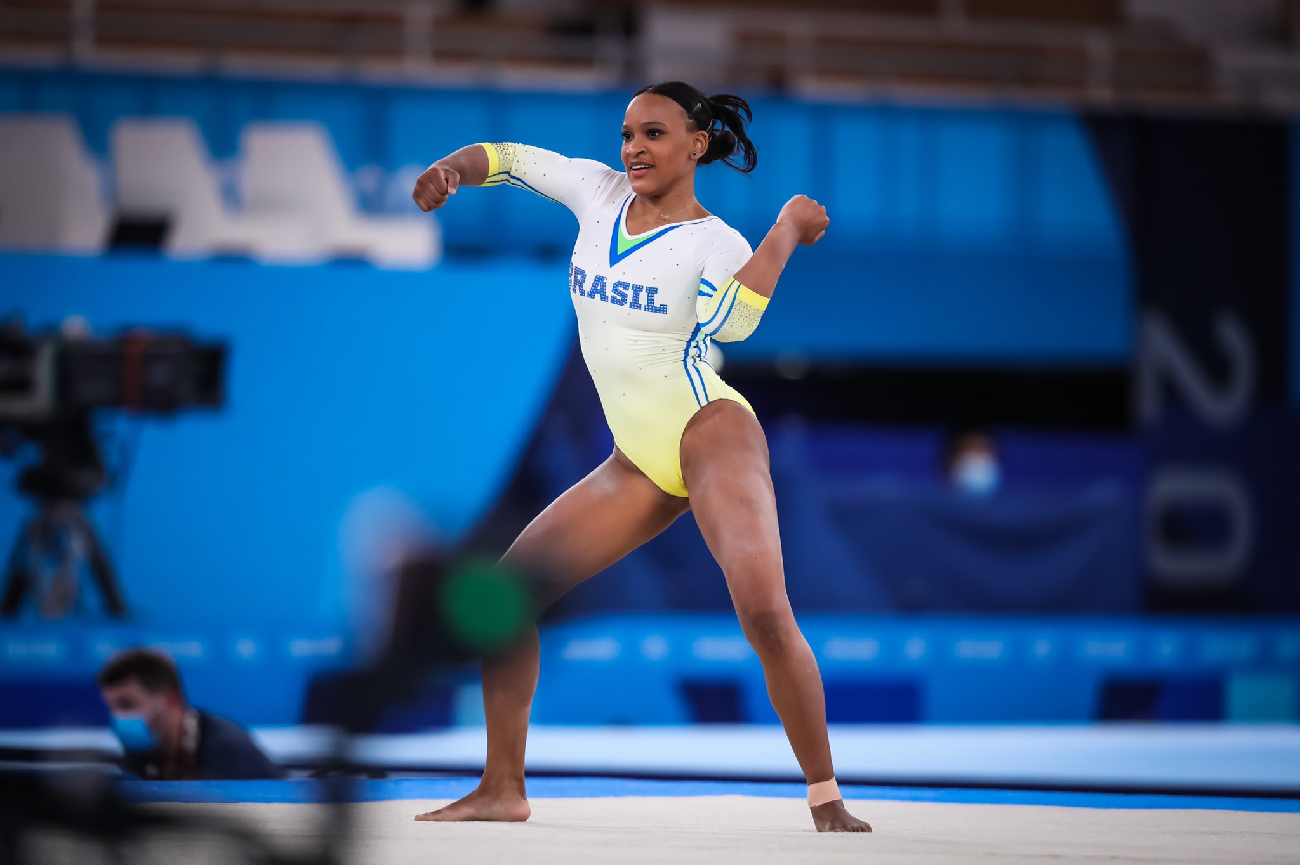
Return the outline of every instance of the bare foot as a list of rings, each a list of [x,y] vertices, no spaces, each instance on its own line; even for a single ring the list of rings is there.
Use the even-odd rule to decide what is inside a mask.
[[[872,832],[871,826],[866,822],[856,818],[849,813],[842,799],[810,808],[817,832]]]
[[[439,809],[416,816],[415,821],[452,822],[475,821],[524,822],[531,816],[531,809],[525,796],[521,792],[501,793],[484,792],[480,787],[461,799]]]

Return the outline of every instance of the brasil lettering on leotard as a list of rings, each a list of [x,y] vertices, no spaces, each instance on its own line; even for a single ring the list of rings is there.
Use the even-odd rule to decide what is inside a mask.
[[[605,275],[598,274],[593,276],[588,288],[586,270],[570,264],[570,283],[571,293],[588,298],[596,298],[616,306],[625,306],[633,310],[643,310],[650,313],[667,315],[668,311],[667,304],[655,304],[658,287],[637,285],[621,280],[610,283]]]

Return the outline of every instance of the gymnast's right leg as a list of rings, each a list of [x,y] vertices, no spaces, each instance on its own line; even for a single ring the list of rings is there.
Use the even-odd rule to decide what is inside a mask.
[[[663,492],[617,449],[607,460],[558,498],[525,528],[501,560],[548,575],[546,603],[611,565],[664,530],[689,507],[688,499]],[[416,821],[524,821],[532,814],[526,798],[524,770],[529,713],[538,678],[538,633],[533,627],[526,640],[508,654],[483,664],[483,687],[487,734],[486,766],[478,787],[465,797],[442,808],[417,816]]]

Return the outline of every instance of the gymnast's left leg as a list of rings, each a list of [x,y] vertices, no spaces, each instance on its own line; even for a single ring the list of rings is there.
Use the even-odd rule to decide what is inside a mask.
[[[681,440],[681,464],[692,511],[709,548],[722,569],[744,633],[762,661],[768,692],[810,788],[810,805],[834,777],[825,714],[824,692],[814,654],[798,628],[786,593],[775,500],[765,436],[756,418],[737,402],[720,399],[705,406],[689,422]],[[812,816],[818,831],[870,832],[871,826],[848,813],[842,798],[812,806]]]

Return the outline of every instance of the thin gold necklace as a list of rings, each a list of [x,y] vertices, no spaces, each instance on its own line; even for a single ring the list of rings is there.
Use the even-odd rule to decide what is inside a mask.
[[[693,201],[677,211],[668,214],[660,213],[659,216],[662,221],[667,221],[672,217],[683,212],[685,210],[693,206],[696,203]]]
[[[691,207],[697,203],[693,198],[692,201],[677,211],[668,214],[660,213],[658,215],[661,220],[665,221]]]

